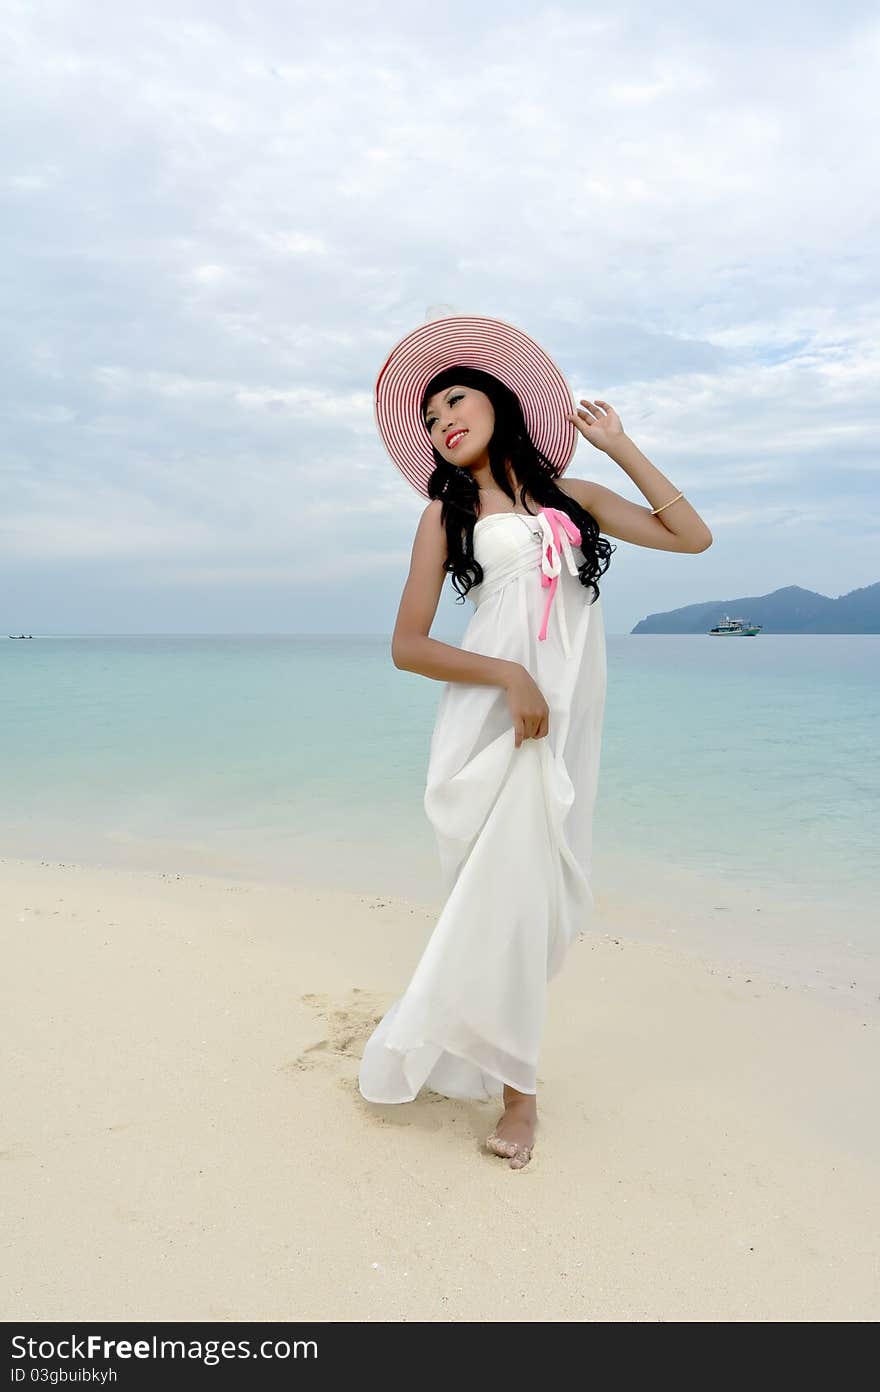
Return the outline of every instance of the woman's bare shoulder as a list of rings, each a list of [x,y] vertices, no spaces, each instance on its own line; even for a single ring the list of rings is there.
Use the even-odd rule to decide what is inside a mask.
[[[565,477],[567,478],[557,480],[557,485],[563,492],[567,494],[585,510],[589,510],[593,484],[587,480]]]
[[[415,533],[413,545],[414,554],[430,558],[445,557],[447,545],[446,528],[442,518],[442,500],[434,499],[429,502],[422,512]]]
[[[442,501],[438,499],[432,499],[424,509],[419,520],[415,535],[416,544],[432,544],[437,546],[445,542],[446,530],[442,518]]]

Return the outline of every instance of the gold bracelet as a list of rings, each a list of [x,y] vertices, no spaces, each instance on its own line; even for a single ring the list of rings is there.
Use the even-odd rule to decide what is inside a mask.
[[[652,509],[652,515],[655,515],[669,506],[680,498],[684,496],[681,491],[675,498],[671,499],[668,503],[661,506],[660,508]]]

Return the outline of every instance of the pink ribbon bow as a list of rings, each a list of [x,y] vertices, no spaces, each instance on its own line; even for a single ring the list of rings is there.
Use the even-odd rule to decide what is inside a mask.
[[[550,612],[558,585],[558,578],[561,572],[563,557],[570,573],[577,576],[578,568],[571,550],[571,542],[581,545],[581,532],[566,512],[550,507],[545,507],[538,513],[542,532],[541,581],[543,588],[549,588],[542,624],[538,636],[539,641],[546,641]],[[571,655],[564,606],[559,606],[559,618],[563,647],[566,656]]]

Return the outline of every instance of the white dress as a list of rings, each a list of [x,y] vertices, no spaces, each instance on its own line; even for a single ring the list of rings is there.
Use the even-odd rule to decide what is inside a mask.
[[[560,970],[569,947],[591,918],[592,821],[598,778],[606,682],[606,652],[601,600],[571,572],[584,553],[547,525],[556,509],[543,509],[535,518],[521,513],[492,514],[475,522],[474,550],[485,579],[468,593],[475,606],[460,647],[519,663],[533,676],[550,709],[548,736],[524,739],[518,750],[504,688],[453,681],[443,684],[431,744],[423,806],[436,832],[446,901],[405,993],[388,1010],[368,1040],[359,1069],[359,1091],[368,1102],[395,1103],[413,1100],[423,1086],[451,1098],[500,1098],[505,1083],[524,1093],[535,1093],[548,981]],[[545,640],[538,636],[549,612]],[[559,575],[552,588],[547,572]]]

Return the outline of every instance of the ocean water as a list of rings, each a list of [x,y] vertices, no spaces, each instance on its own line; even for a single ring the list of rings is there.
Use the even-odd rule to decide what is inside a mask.
[[[257,636],[43,636],[0,644],[2,771],[0,775],[0,855],[301,883],[328,883],[442,903],[433,839],[422,802],[431,732],[442,684],[394,668],[388,638]],[[845,978],[880,956],[877,916],[880,755],[877,738],[880,635],[764,635],[732,640],[699,635],[608,635],[607,699],[594,837],[594,888],[611,924],[618,909],[636,915],[646,932],[717,951],[759,947],[767,959],[808,955],[810,970]]]

